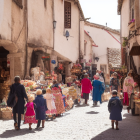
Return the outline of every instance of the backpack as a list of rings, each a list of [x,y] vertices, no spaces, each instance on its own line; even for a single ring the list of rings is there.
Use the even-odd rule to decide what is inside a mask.
[[[16,88],[15,91],[12,85],[10,92],[9,93],[9,94],[7,102],[7,106],[9,107],[13,107],[17,104],[18,98],[16,92]]]

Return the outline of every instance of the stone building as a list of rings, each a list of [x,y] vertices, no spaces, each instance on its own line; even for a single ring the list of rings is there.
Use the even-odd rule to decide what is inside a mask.
[[[121,15],[121,41],[123,45],[124,43],[124,52],[126,49],[126,54],[127,54],[125,58],[123,58],[127,60],[126,62],[127,67],[128,65],[128,70],[132,69],[139,74],[140,74],[140,40],[140,35],[139,37],[140,29],[140,1],[138,0],[119,0],[118,3],[118,14]],[[126,37],[126,41],[125,39]]]
[[[118,0],[118,14],[121,15],[121,33],[120,38],[121,36],[121,41],[123,48],[122,47],[123,52],[122,54],[124,55],[123,60],[126,66],[128,71],[131,69],[133,70],[134,78],[135,82],[137,82],[140,88],[140,1],[138,0]]]
[[[120,51],[121,47],[120,40],[120,34],[119,30],[115,30],[105,26],[93,23],[87,22],[86,20],[84,27],[85,31],[91,36],[95,43],[92,48],[93,50],[93,55],[92,59],[93,65],[92,64],[93,76],[96,72],[95,73],[95,69],[102,70],[104,73],[106,77],[106,82],[109,82],[110,64],[113,67],[120,67],[121,65],[121,60]],[[111,52],[111,56],[115,56],[112,59],[114,60],[115,59],[119,61],[110,61],[110,52]],[[116,51],[119,52],[116,55]],[[117,50],[115,51],[114,50],[115,48]],[[111,51],[109,51],[110,49]],[[120,55],[117,55],[118,54]]]
[[[51,72],[57,67],[59,62],[63,63],[65,67],[65,74],[70,75],[71,64],[75,63],[81,59],[80,52],[82,47],[84,47],[84,22],[85,18],[78,0],[18,0],[1,0],[0,3],[0,53],[2,54],[0,60],[1,69],[5,69],[6,72],[7,67],[3,68],[4,63],[9,67],[11,83],[15,75],[19,75],[21,78],[25,78],[25,77],[30,75],[30,71],[32,67],[40,66],[43,71],[47,70]],[[47,54],[50,58],[50,60],[56,60],[56,64],[53,64],[49,61],[45,62],[42,60],[42,56],[46,56]],[[8,66],[10,62],[10,67]]]

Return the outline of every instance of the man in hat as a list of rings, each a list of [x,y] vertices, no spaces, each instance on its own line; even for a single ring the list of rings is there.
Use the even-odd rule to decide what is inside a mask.
[[[86,105],[89,98],[89,94],[92,89],[91,81],[88,79],[88,75],[86,72],[84,75],[84,79],[82,79],[81,83],[83,99],[85,99],[85,103]]]

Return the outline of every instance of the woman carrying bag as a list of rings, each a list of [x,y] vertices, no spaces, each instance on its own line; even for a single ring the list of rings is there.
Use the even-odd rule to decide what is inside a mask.
[[[11,86],[10,91],[10,93],[8,99],[7,104],[9,107],[13,107],[13,112],[14,126],[16,130],[20,130],[21,116],[21,114],[24,114],[24,110],[25,100],[24,100],[25,98],[28,99],[27,96],[27,94],[26,94],[24,86],[21,84],[20,83],[20,78],[19,76],[15,76],[14,81],[15,83]],[[18,120],[17,122],[16,116],[16,112],[18,115]]]

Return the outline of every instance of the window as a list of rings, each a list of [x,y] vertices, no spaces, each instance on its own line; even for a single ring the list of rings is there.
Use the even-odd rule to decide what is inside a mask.
[[[23,0],[13,0],[16,4],[18,6],[22,9],[23,8],[22,1]]]
[[[64,24],[65,28],[71,28],[71,3],[70,2],[66,2],[65,0],[64,7]]]
[[[134,19],[134,0],[130,0],[130,20]]]

